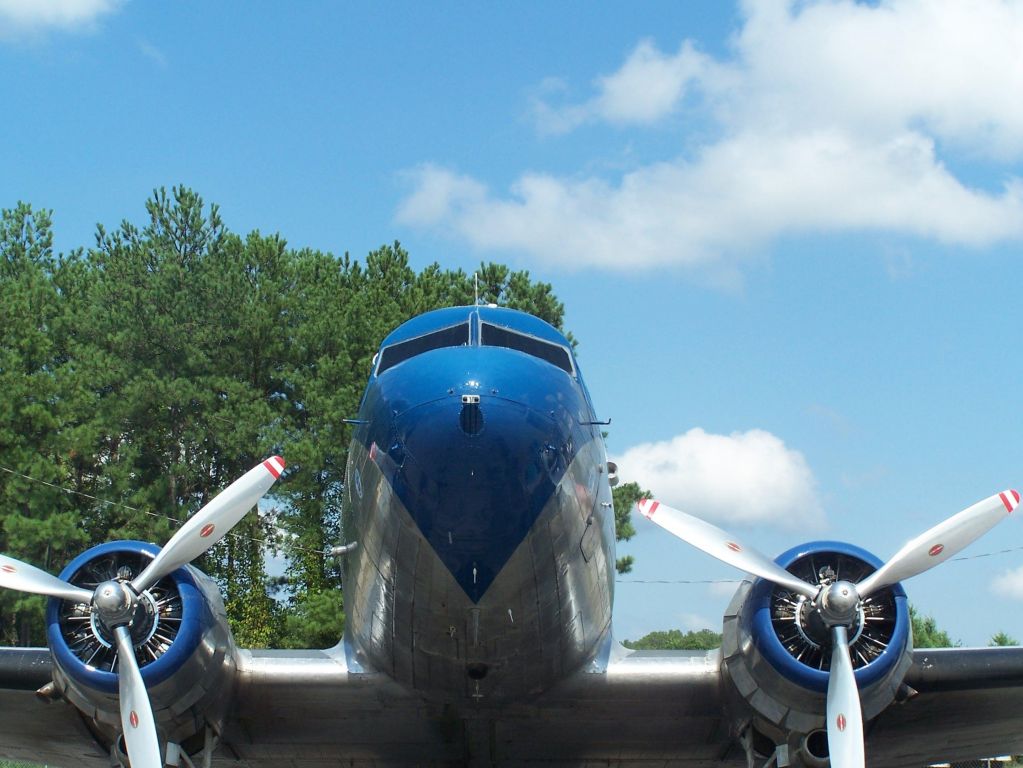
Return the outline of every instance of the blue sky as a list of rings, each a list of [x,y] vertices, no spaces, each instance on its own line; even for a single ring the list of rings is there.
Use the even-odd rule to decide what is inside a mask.
[[[54,210],[59,249],[90,244],[96,224],[140,219],[152,188],[184,183],[219,205],[232,230],[280,231],[292,244],[357,255],[398,238],[416,262],[471,268],[481,260],[503,260],[555,285],[579,344],[581,366],[599,410],[613,419],[609,448],[628,478],[639,478],[664,500],[727,527],[772,555],[802,540],[830,538],[852,541],[884,557],[937,521],[1003,488],[1021,484],[1018,312],[1023,232],[1023,4],[1012,2],[699,2],[494,4],[178,3],[102,0],[0,0],[1,207],[23,200]],[[966,644],[981,644],[1001,629],[1023,640],[1023,531],[1012,517],[964,554],[989,556],[951,563],[906,583],[912,601]],[[638,558],[635,570],[618,585],[618,636],[634,637],[653,629],[718,627],[730,586],[678,583],[735,578],[733,573],[639,519],[636,538],[622,549]]]

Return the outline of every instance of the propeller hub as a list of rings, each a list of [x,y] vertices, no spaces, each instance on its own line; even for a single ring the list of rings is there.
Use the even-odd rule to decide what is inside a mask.
[[[115,580],[102,582],[96,589],[93,598],[93,605],[103,623],[109,628],[130,624],[134,616],[136,607],[138,603],[138,596],[131,588],[128,583]]]
[[[823,588],[820,597],[819,613],[828,626],[852,626],[856,621],[860,603],[860,596],[854,584],[848,581],[839,580]]]

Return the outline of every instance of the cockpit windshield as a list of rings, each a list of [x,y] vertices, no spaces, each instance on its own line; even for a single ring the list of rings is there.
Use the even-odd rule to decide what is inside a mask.
[[[435,349],[468,345],[470,341],[469,322],[459,324],[428,333],[411,339],[393,344],[382,349],[380,353],[377,369],[378,375],[388,369],[413,357]]]
[[[519,351],[546,361],[560,368],[570,374],[574,374],[574,367],[570,353],[565,347],[525,334],[485,322],[481,322],[480,327],[481,344],[487,346],[499,346]]]
[[[575,375],[574,363],[569,349],[561,344],[509,328],[474,318],[470,321],[463,322],[385,346],[379,353],[376,370],[378,375],[414,357],[436,349],[471,345],[475,343],[483,346],[500,347],[524,353],[553,365],[571,375]],[[478,333],[473,334],[473,326],[478,327]]]

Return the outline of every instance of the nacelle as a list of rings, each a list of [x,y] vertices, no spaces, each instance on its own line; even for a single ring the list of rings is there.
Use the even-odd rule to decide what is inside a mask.
[[[823,730],[832,642],[829,630],[807,598],[763,579],[742,582],[724,617],[722,652],[722,674],[726,702],[736,723],[750,723],[755,750],[768,757],[778,745],[787,745],[792,753],[798,750],[807,765],[827,765],[827,737]],[[865,721],[874,717],[898,698],[904,677],[912,661],[911,625],[906,595],[899,584],[876,591],[859,605],[856,622],[848,629],[849,646]],[[882,565],[880,559],[857,547],[839,542],[814,542],[793,548],[776,558],[777,563],[810,584],[839,579],[856,583]]]
[[[184,565],[142,592],[129,627],[143,680],[148,691],[161,740],[178,744],[192,754],[202,749],[207,728],[218,734],[230,703],[235,671],[235,646],[217,584],[193,567]],[[116,744],[122,730],[118,697],[117,652],[115,640],[88,604],[51,598],[47,610],[47,640],[55,662],[54,675],[55,690],[82,713],[98,741],[107,749]],[[59,577],[90,591],[103,581],[131,579],[139,574],[159,550],[158,546],[135,541],[119,541],[94,547],[72,561]]]

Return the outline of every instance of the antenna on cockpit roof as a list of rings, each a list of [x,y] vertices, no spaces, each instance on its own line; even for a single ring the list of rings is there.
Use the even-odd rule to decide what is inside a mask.
[[[479,299],[478,273],[474,272],[474,284],[475,302],[475,306],[479,306]]]

